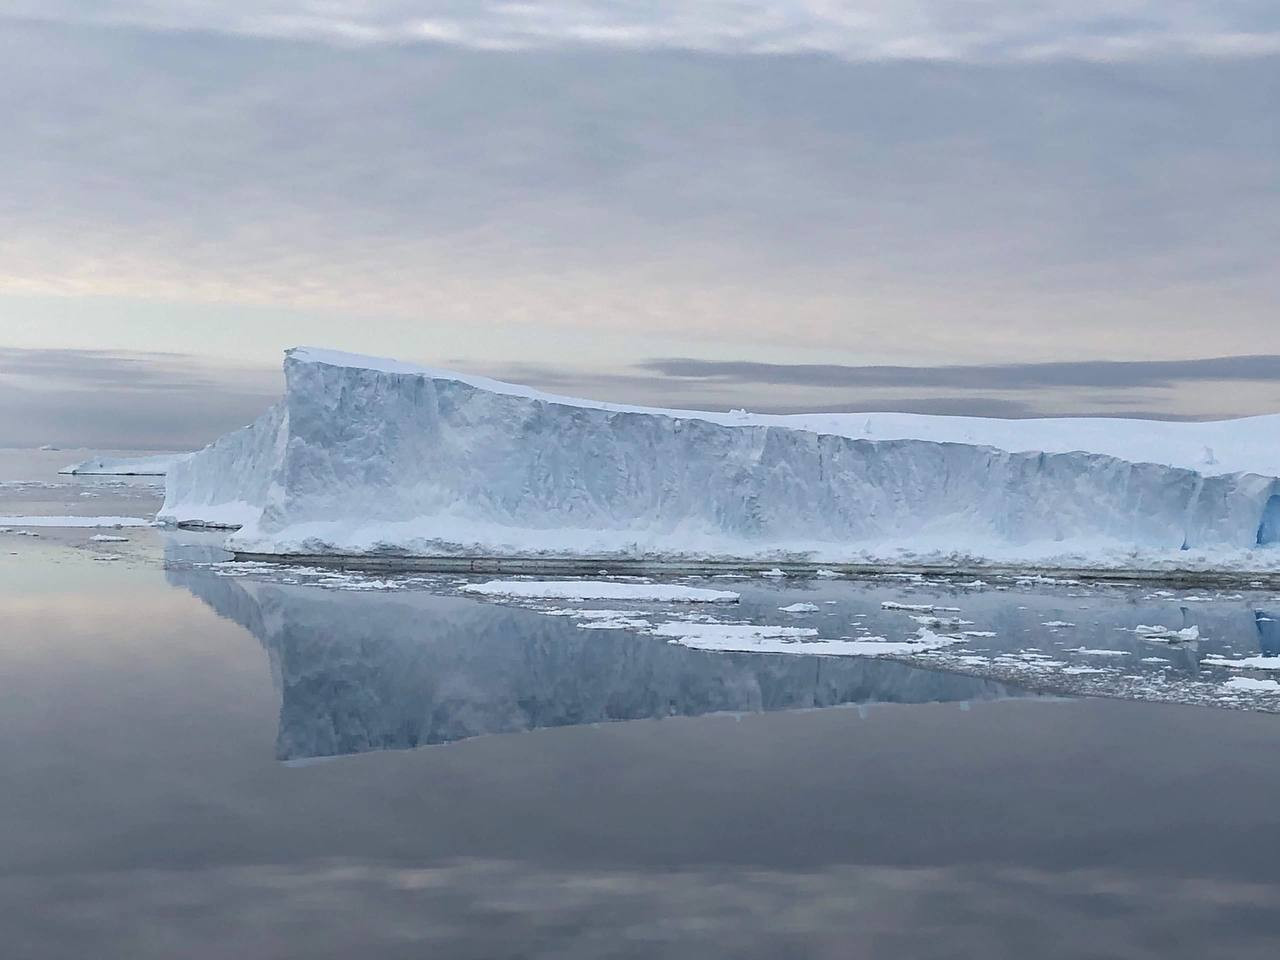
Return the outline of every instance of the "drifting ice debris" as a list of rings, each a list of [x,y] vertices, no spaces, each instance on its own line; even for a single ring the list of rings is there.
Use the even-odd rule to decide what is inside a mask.
[[[1140,624],[1133,629],[1138,637],[1151,641],[1174,643],[1196,641],[1200,637],[1198,625],[1194,625],[1178,630],[1162,626]]]
[[[965,620],[959,617],[940,617],[924,615],[912,615],[910,619],[923,627],[934,628],[956,627],[973,625],[973,621]]]
[[[58,473],[66,475],[139,476],[165,476],[177,461],[184,459],[191,454],[163,454],[132,458],[108,458],[96,457],[64,468]]]
[[[1237,691],[1280,693],[1280,681],[1269,679],[1260,679],[1240,677],[1227,680],[1222,685],[1225,689]]]
[[[20,525],[48,528],[102,528],[145,527],[151,525],[151,521],[143,518],[110,516],[100,517],[84,516],[8,516],[0,518],[0,523],[13,526]]]
[[[667,584],[643,584],[600,581],[490,581],[485,583],[464,585],[463,592],[480,595],[519,598],[573,600],[615,600],[702,603],[733,603],[739,601],[739,593]]]
[[[790,613],[798,613],[819,612],[819,607],[811,603],[799,602],[778,608],[781,612]]]
[[[1202,662],[1207,665],[1220,666],[1236,669],[1280,670],[1280,656],[1254,656],[1243,658],[1205,657]]]
[[[793,559],[826,563],[965,555],[1016,561],[1128,564],[1230,553],[1238,564],[1280,558],[1280,552],[1257,550],[1280,540],[1280,445],[1258,442],[1274,419],[1206,424],[1161,424],[1132,421],[1009,421],[893,416],[875,419],[875,440],[863,437],[863,416],[726,414],[631,407],[551,396],[525,387],[389,361],[299,348],[287,354],[285,399],[253,424],[172,465],[161,520],[243,527],[229,542],[234,550],[259,553],[567,557]],[[1213,475],[1197,472],[1208,437],[1223,467],[1260,471]]]

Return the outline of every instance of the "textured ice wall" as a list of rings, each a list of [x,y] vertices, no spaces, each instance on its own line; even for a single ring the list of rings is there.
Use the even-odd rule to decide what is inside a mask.
[[[773,426],[730,426],[701,419],[567,403],[517,390],[503,392],[440,373],[341,365],[298,353],[286,359],[286,399],[257,422],[193,456],[170,475],[163,520],[243,523],[231,544],[242,550],[285,553],[525,554],[761,556],[800,551],[824,559],[944,552],[986,556],[1091,556],[1107,550],[1171,553],[1182,549],[1256,548],[1266,505],[1280,490],[1275,478],[1243,474],[1206,477],[1194,471],[1083,453],[1014,453],[976,445],[909,440],[872,441]]]
[[[272,407],[252,424],[224,436],[208,447],[172,464],[166,477],[166,499],[156,519],[165,522],[236,528],[255,521],[261,513],[270,484],[283,457],[288,428],[286,407],[283,403]]]

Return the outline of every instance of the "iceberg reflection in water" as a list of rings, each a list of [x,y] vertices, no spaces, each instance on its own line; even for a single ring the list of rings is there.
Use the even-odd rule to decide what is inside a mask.
[[[601,722],[728,712],[760,712],[878,702],[920,703],[993,699],[1018,693],[996,681],[923,670],[898,663],[863,659],[707,653],[620,631],[581,631],[563,618],[422,591],[403,591],[393,594],[357,593],[220,576],[195,569],[169,569],[169,581],[190,591],[224,617],[241,624],[262,642],[282,698],[276,756],[283,761],[446,743],[477,736]]]

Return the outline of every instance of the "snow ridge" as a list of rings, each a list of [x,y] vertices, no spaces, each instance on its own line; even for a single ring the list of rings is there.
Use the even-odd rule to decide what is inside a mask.
[[[1175,556],[1184,550],[1253,552],[1272,535],[1280,488],[1275,475],[1202,473],[1183,467],[1082,452],[1013,452],[984,444],[856,437],[821,429],[829,417],[776,417],[655,410],[562,398],[483,378],[311,349],[297,349],[286,355],[286,398],[259,420],[175,466],[168,479],[163,521],[242,524],[230,543],[237,550],[267,553],[765,557],[790,554],[831,561],[945,552],[997,558],[1097,557],[1105,553]],[[1236,449],[1223,442],[1217,459]]]

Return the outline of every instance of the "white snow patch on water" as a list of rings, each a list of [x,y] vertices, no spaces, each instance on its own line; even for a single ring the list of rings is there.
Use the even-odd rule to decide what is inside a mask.
[[[1092,656],[1129,656],[1130,652],[1108,649],[1099,649],[1087,648],[1082,646],[1069,651],[1069,652]],[[1160,662],[1164,662],[1162,658],[1154,658]]]
[[[133,517],[101,516],[0,516],[0,525],[32,527],[39,528],[101,528],[146,527],[153,525],[150,519]]]
[[[1226,681],[1221,685],[1225,689],[1236,691],[1259,692],[1280,692],[1280,681],[1272,679],[1260,679],[1244,677],[1237,677]]]
[[[957,638],[941,636],[922,629],[915,640],[891,641],[883,637],[830,640],[817,638],[817,630],[784,626],[706,622],[667,622],[647,632],[695,649],[724,652],[778,653],[798,655],[843,656],[898,656],[918,653],[959,642]]]
[[[1239,669],[1280,670],[1280,657],[1272,657],[1256,656],[1244,658],[1233,658],[1209,656],[1203,658],[1202,663],[1207,665],[1220,666]]]
[[[478,584],[469,583],[462,587],[463,592],[485,596],[516,598],[570,600],[577,601],[600,600],[701,603],[736,603],[740,597],[739,593],[669,584],[646,584],[603,581],[506,581],[496,580]]]
[[[131,458],[111,458],[97,457],[63,468],[60,473],[66,475],[146,476],[165,476],[173,468],[174,464],[190,457],[191,453],[169,453]]]
[[[1194,625],[1181,629],[1176,629],[1158,625],[1139,624],[1133,630],[1138,637],[1149,641],[1158,642],[1176,643],[1196,641],[1200,638],[1199,627]]]
[[[914,615],[909,618],[920,626],[931,628],[939,628],[967,626],[972,625],[974,621],[970,621],[957,617],[941,617],[921,615]]]
[[[580,629],[599,630],[644,629],[650,627],[650,621],[635,615],[635,611],[604,609],[578,609],[565,612],[584,622],[578,624]]]

